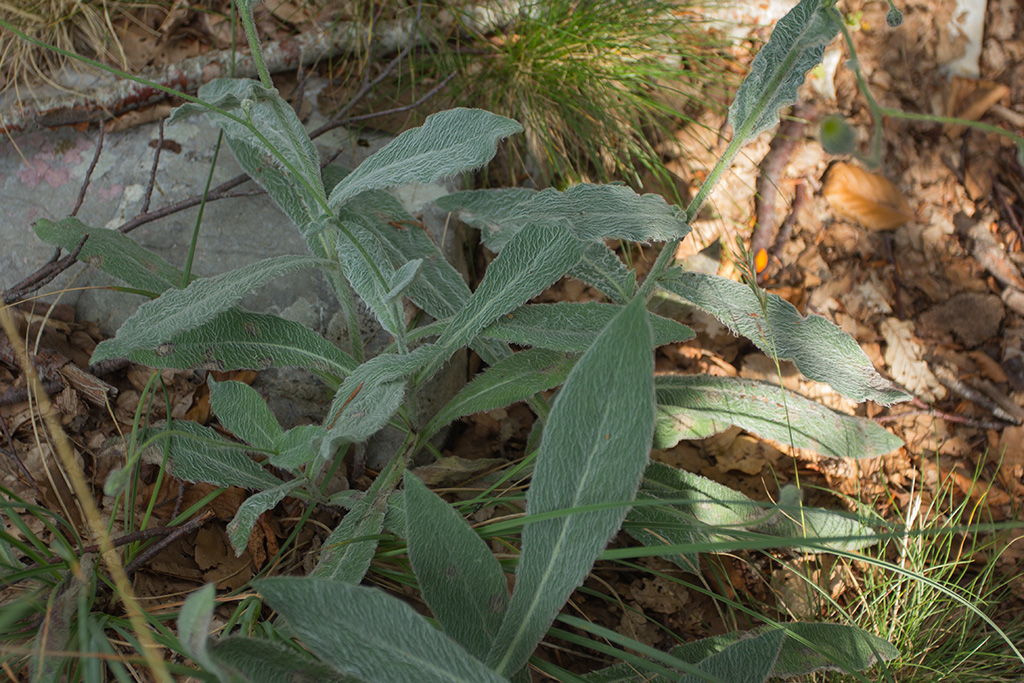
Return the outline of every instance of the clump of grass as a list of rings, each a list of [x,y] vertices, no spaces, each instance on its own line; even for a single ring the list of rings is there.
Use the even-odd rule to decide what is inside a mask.
[[[490,109],[520,121],[526,128],[525,142],[510,152],[510,175],[532,172],[543,185],[583,181],[623,180],[636,187],[642,186],[645,172],[665,181],[668,177],[656,143],[683,122],[707,107],[720,107],[733,80],[721,56],[724,41],[706,28],[693,1],[637,0],[553,0],[520,4],[518,12],[507,10],[508,3],[451,3],[446,9],[454,19],[446,47],[434,55],[438,73],[459,72],[452,89],[456,103]]]
[[[0,18],[32,38],[65,51],[127,67],[126,59],[115,32],[114,21],[139,3],[115,0],[0,0]],[[52,82],[50,76],[55,70],[73,61],[58,53],[27,42],[7,31],[1,31],[0,36],[0,91],[13,87],[20,87],[31,81]]]
[[[887,543],[881,555],[889,560],[881,565],[857,563],[859,595],[844,608],[837,607],[845,619],[892,642],[904,655],[889,664],[881,680],[911,683],[954,681],[961,683],[1020,682],[1020,660],[1006,643],[1024,643],[1024,617],[1020,614],[1021,598],[1013,595],[1012,578],[996,570],[1007,548],[1004,535],[977,530],[979,507],[970,500],[955,499],[948,482],[929,503],[922,506],[922,492],[912,491],[907,509],[899,522],[905,533]],[[833,683],[863,679],[826,673],[812,680]],[[982,618],[978,612],[987,616],[1002,633]],[[966,608],[964,601],[978,610]],[[963,600],[952,598],[951,591]]]

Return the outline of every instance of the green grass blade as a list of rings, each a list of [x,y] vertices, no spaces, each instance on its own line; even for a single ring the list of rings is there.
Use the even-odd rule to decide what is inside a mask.
[[[528,496],[527,515],[609,501],[632,501],[649,454],[654,425],[653,342],[648,316],[641,299],[636,299],[623,309],[574,367],[549,417]],[[580,585],[596,559],[621,523],[627,509],[621,507],[528,524],[524,530],[522,554],[517,574],[516,589],[489,660],[499,673],[512,674],[522,667],[573,590]]]

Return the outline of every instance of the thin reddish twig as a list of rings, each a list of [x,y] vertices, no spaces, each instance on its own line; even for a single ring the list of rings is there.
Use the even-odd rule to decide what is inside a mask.
[[[95,152],[84,178],[75,204],[69,215],[76,216],[84,201],[87,190],[91,182],[91,177],[96,167],[102,150],[105,137],[105,128],[101,126],[98,140],[96,146]]]

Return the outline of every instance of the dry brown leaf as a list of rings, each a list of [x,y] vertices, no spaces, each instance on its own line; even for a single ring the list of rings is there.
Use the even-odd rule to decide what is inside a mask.
[[[998,103],[1010,94],[1010,90],[1005,84],[984,80],[975,80],[962,77],[954,77],[951,84],[948,111],[950,116],[972,121],[980,120],[988,111],[991,107]],[[952,139],[960,138],[966,130],[966,126],[955,124],[945,124],[943,128],[944,134]]]
[[[823,189],[823,194],[835,212],[871,230],[893,230],[915,219],[915,214],[900,191],[887,178],[871,173],[851,164],[840,162],[833,165],[827,175]]]
[[[499,458],[468,459],[456,456],[443,457],[432,463],[412,470],[426,485],[437,487],[446,487],[457,486],[489,471],[507,464],[507,460]]]
[[[944,396],[946,391],[923,359],[923,348],[917,343],[913,331],[913,323],[895,318],[888,318],[880,324],[880,330],[887,345],[884,357],[893,378],[924,401],[932,402]]]
[[[1003,488],[1013,493],[1020,498],[1024,498],[1024,427],[1020,426],[1004,428],[995,455],[1001,459],[997,477]]]

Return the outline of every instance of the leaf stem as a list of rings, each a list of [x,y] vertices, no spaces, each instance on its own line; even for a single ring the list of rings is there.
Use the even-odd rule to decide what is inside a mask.
[[[247,2],[234,1],[242,22],[251,51],[251,55],[262,85],[268,89],[274,87],[267,67],[262,55],[259,39],[256,29],[251,5]]]

